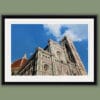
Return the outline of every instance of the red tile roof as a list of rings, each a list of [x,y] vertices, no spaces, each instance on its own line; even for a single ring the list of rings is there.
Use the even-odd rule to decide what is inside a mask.
[[[24,64],[25,66],[25,64],[27,61],[27,59],[23,58],[21,59],[19,59],[14,62],[11,64],[11,68],[15,68],[22,67]]]

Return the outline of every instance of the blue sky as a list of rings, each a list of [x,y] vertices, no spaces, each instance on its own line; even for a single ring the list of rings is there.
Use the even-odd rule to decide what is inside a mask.
[[[88,25],[86,24],[69,24],[71,25],[63,24],[44,24],[46,25],[42,24],[12,24],[11,27],[11,60],[12,62],[15,61],[15,60],[23,57],[24,53],[26,53],[28,58],[34,53],[37,47],[41,47],[44,48],[47,44],[49,39],[51,39],[59,43],[60,40],[65,36],[69,36],[73,41],[78,52],[85,67],[87,72],[88,72]]]

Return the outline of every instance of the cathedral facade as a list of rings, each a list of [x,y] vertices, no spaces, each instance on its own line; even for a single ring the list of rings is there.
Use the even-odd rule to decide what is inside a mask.
[[[60,44],[52,40],[50,40],[49,39],[48,44],[44,49],[39,47],[37,49],[31,58],[28,60],[27,61],[16,73],[13,74],[16,75],[85,75],[87,74],[84,66],[79,56],[73,43],[71,39],[67,37],[65,37],[61,40]]]

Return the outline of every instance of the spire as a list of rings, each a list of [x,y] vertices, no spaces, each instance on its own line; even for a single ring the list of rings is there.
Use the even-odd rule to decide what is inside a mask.
[[[21,66],[23,66],[24,62],[28,59],[27,58],[26,52],[22,58],[20,65]]]
[[[23,57],[23,59],[27,59],[27,57],[26,52]]]

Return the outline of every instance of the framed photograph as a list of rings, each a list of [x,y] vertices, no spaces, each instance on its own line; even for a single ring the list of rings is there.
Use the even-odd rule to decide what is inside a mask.
[[[2,15],[2,69],[2,84],[56,84],[84,84],[82,85],[89,84],[96,84],[97,82],[96,73],[96,66],[97,68],[96,59],[96,48],[97,42],[96,44],[97,37],[96,39],[97,33],[97,16],[95,15]]]

